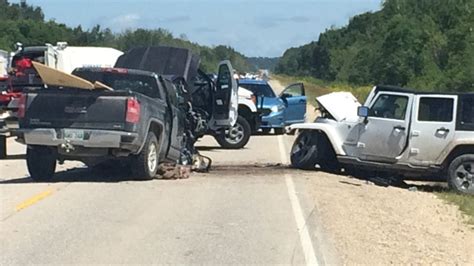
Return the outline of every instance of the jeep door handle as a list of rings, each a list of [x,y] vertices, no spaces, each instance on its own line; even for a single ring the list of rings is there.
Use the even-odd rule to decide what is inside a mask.
[[[437,128],[437,132],[441,132],[448,133],[451,131],[448,129],[443,127],[438,129]]]
[[[394,126],[395,131],[396,130],[404,131],[407,129],[405,127],[401,126]]]

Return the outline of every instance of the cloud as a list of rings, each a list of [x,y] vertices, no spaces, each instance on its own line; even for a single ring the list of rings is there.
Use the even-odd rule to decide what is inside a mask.
[[[261,28],[268,29],[277,27],[284,23],[307,23],[311,21],[311,18],[307,16],[302,16],[298,15],[300,16],[293,16],[289,17],[277,18],[277,16],[271,17],[270,16],[266,17],[256,17],[254,20],[254,24],[259,27]]]
[[[175,16],[163,18],[161,18],[155,21],[157,21],[163,23],[176,23],[189,21],[191,20],[190,16],[184,15],[180,15],[182,16]]]
[[[198,27],[193,29],[194,32],[203,33],[216,33],[217,31],[218,30],[213,28],[207,27]]]
[[[126,25],[132,23],[134,23],[140,20],[140,16],[137,14],[126,14],[111,19],[112,24],[119,24]]]

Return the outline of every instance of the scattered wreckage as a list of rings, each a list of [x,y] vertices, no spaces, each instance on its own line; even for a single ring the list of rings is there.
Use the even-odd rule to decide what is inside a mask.
[[[70,75],[35,62],[33,64],[47,88],[26,90],[21,96],[18,113],[20,128],[17,133],[19,141],[27,145],[27,166],[32,178],[37,181],[49,180],[53,177],[57,161],[78,160],[92,167],[115,161],[126,165],[130,165],[135,177],[142,179],[153,179],[161,169],[170,169],[159,165],[167,164],[188,166],[195,165],[196,170],[205,170],[210,167],[211,159],[200,156],[194,145],[198,138],[210,132],[217,132],[233,126],[237,119],[237,84],[232,76],[233,70],[229,61],[224,61],[219,64],[217,82],[212,82],[199,68],[199,58],[186,49],[167,47],[144,47],[133,49],[119,58],[114,68],[78,68]]]
[[[431,178],[436,177],[447,180],[450,188],[461,193],[474,194],[474,94],[449,94],[417,92],[390,86],[377,86],[372,90],[363,107],[352,94],[344,92],[336,92],[316,98],[322,115],[312,123],[290,125],[289,130],[298,130],[299,134],[294,143],[291,152],[291,163],[293,167],[303,169],[314,169],[318,167],[323,170],[338,171],[342,168],[347,172],[352,173],[360,171],[399,176],[403,178]]]

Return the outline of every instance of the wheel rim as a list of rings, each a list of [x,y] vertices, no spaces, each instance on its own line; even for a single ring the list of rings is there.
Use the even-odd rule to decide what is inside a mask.
[[[242,125],[238,123],[236,123],[233,127],[225,131],[225,138],[228,143],[233,144],[237,144],[240,142],[241,142],[244,137],[244,129]]]
[[[157,152],[156,145],[153,143],[151,143],[149,147],[148,156],[148,168],[150,172],[154,172],[155,168],[156,170],[157,162]]]
[[[463,163],[456,168],[454,182],[457,187],[461,190],[466,191],[470,190],[474,190],[474,161],[472,162],[467,162]]]
[[[297,142],[293,145],[292,152],[292,158],[296,161],[298,161],[303,158],[308,154],[310,147],[309,142],[310,144],[310,136],[309,136],[306,134],[302,135],[301,136]]]

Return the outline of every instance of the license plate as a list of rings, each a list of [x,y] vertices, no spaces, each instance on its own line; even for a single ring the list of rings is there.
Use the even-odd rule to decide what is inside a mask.
[[[84,138],[84,131],[80,130],[64,130],[64,139],[73,140],[83,140]]]

